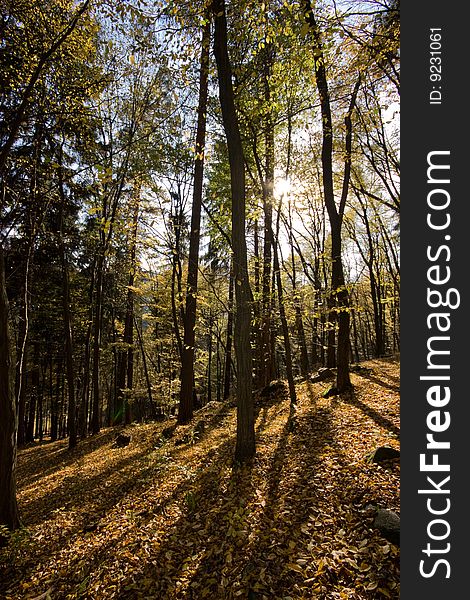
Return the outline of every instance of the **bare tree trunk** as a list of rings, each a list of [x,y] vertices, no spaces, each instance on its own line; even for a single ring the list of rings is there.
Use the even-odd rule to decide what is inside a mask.
[[[177,284],[177,279],[181,276],[179,255],[180,251],[179,243],[177,240],[173,255],[172,275],[171,284],[171,303],[173,326],[179,356],[181,362],[183,353],[183,344],[181,337],[179,325],[178,310],[176,302],[176,298],[177,294],[176,290]]]
[[[57,425],[58,425],[57,404],[55,400],[53,386],[54,361],[53,360],[52,351],[50,351],[49,358],[49,391],[50,413],[50,433],[51,441],[57,441],[58,430]]]
[[[264,119],[265,134],[264,182],[262,181],[264,219],[263,271],[262,276],[262,354],[262,384],[267,386],[273,378],[275,356],[272,349],[272,304],[273,298],[271,292],[272,258],[274,242],[273,235],[274,173],[275,149],[273,120],[269,107]],[[272,45],[268,42],[263,49],[263,74],[264,98],[266,105],[270,107],[271,97],[270,85],[269,81],[272,68]]]
[[[261,333],[261,349],[262,347],[261,361],[262,385],[266,386],[273,378],[273,362],[274,358],[271,354],[271,317],[272,309],[271,286],[271,270],[273,241],[272,236],[272,222],[273,208],[272,204],[273,200],[272,190],[273,182],[271,178],[274,169],[272,161],[267,159],[266,171],[269,169],[269,176],[266,172],[266,178],[263,187],[264,229],[263,264],[262,283],[262,310]]]
[[[253,258],[254,284],[253,315],[252,335],[254,348],[253,363],[255,387],[261,387],[263,379],[263,356],[262,333],[262,312],[260,291],[261,287],[260,278],[260,254],[259,231],[259,226],[258,217],[254,218],[254,254]]]
[[[355,358],[356,362],[359,362],[360,358],[358,346],[358,337],[356,319],[356,312],[353,308],[351,311],[352,315],[353,335],[354,341],[354,345],[353,343]]]
[[[208,341],[208,355],[207,378],[207,402],[211,402],[212,398],[212,360],[213,348],[212,331],[213,321],[212,312],[209,307],[209,318]]]
[[[101,409],[100,386],[100,358],[101,340],[102,318],[102,300],[103,290],[104,252],[98,258],[95,297],[94,331],[93,344],[92,369],[92,403],[91,426],[91,430],[93,434],[99,433],[101,426]]]
[[[17,424],[16,419],[16,405],[11,383],[11,353],[9,323],[9,304],[6,290],[3,248],[0,243],[0,413],[2,417],[0,421],[0,522],[11,530],[17,529],[20,525],[16,496],[16,464],[17,456],[16,433]],[[3,539],[0,535],[0,545]]]
[[[83,380],[81,392],[81,397],[79,411],[79,422],[78,427],[81,440],[87,436],[87,427],[89,416],[90,384],[90,365],[91,343],[93,320],[93,295],[95,271],[95,264],[93,263],[91,272],[92,274],[90,284],[88,319],[88,324],[84,347],[83,370]]]
[[[16,358],[16,383],[15,388],[16,402],[18,414],[18,428],[17,437],[19,446],[25,445],[26,439],[26,371],[24,367],[27,358],[28,348],[29,324],[30,298],[30,275],[34,240],[31,238],[28,242],[28,248],[25,260],[24,271],[24,286],[22,292],[22,302],[21,307],[22,313],[20,318]]]
[[[137,324],[137,322],[134,315],[134,322],[137,333],[140,348],[142,357],[144,374],[146,382],[147,387],[147,391],[151,408],[152,417],[156,420],[157,414],[155,404],[153,399],[152,388],[148,368],[147,361],[147,357],[145,351],[142,334]]]
[[[216,352],[216,398],[217,402],[221,402],[221,390],[222,370],[222,366],[220,352],[220,330],[217,331]]]
[[[336,359],[337,367],[337,392],[343,392],[351,387],[349,368],[349,353],[350,349],[349,332],[350,317],[349,304],[349,294],[345,282],[342,258],[342,241],[341,232],[343,216],[348,192],[350,177],[352,128],[351,117],[360,83],[359,77],[352,93],[349,109],[345,119],[346,136],[345,141],[345,154],[343,184],[339,207],[336,206],[333,182],[333,127],[330,102],[322,40],[312,7],[311,0],[305,0],[304,5],[305,16],[313,38],[315,50],[315,68],[316,82],[319,95],[322,118],[322,156],[323,186],[324,198],[330,222],[332,248],[331,252],[332,264],[332,273],[331,282],[337,310],[338,330]]]
[[[36,340],[33,344],[34,349],[33,356],[33,363],[31,371],[31,391],[29,401],[29,413],[26,431],[26,442],[30,443],[34,442],[35,434],[35,425],[36,411],[39,389],[39,345]]]
[[[310,370],[309,360],[306,340],[301,308],[299,293],[297,289],[297,273],[294,249],[292,226],[292,218],[290,202],[289,203],[289,241],[291,254],[292,276],[291,275],[293,297],[295,312],[295,319],[299,345],[300,349],[300,369],[302,377],[306,378]],[[288,171],[286,178],[287,180]]]
[[[60,228],[58,236],[62,274],[62,302],[64,326],[65,344],[65,353],[67,377],[68,399],[68,421],[69,449],[73,449],[77,444],[76,400],[75,395],[75,377],[73,355],[73,342],[72,321],[70,305],[70,291],[68,265],[64,240],[64,214],[66,199],[63,183],[62,160],[62,150],[59,157],[59,190],[61,199],[60,216]]]
[[[232,265],[230,268],[229,285],[228,307],[227,326],[225,357],[224,377],[223,400],[227,400],[230,394],[231,374],[232,352],[233,322],[233,310],[234,288]]]
[[[215,34],[214,49],[217,66],[219,85],[219,92],[222,114],[228,149],[231,178],[232,208],[232,240],[236,306],[234,343],[237,362],[237,439],[235,453],[236,460],[243,461],[254,456],[255,452],[254,411],[252,392],[251,316],[251,291],[249,286],[245,229],[245,186],[244,155],[235,106],[232,79],[232,73],[227,46],[227,26],[224,0],[214,0],[212,6],[215,16]]]
[[[279,311],[284,341],[285,353],[286,371],[288,382],[290,401],[290,408],[289,417],[290,427],[294,427],[295,411],[297,402],[292,363],[292,356],[290,343],[289,330],[286,316],[284,303],[282,282],[278,256],[279,238],[279,217],[281,209],[281,203],[279,202],[278,213],[276,238],[273,237],[274,242],[273,246],[274,256],[274,271],[276,278],[276,284],[278,293]]]
[[[127,389],[132,392],[134,385],[134,304],[135,293],[134,291],[135,281],[135,276],[137,268],[137,241],[138,223],[140,204],[140,186],[138,184],[134,200],[135,203],[132,224],[130,259],[130,271],[128,284],[124,340],[127,345],[127,363],[126,367],[127,383]],[[131,406],[127,400],[124,415],[126,425],[132,421]]]
[[[129,240],[129,275],[127,285],[126,309],[124,326],[123,343],[123,347],[118,353],[116,376],[116,391],[115,395],[116,401],[115,411],[111,418],[113,424],[123,423],[128,424],[131,422],[131,412],[128,397],[128,393],[133,387],[134,357],[134,291],[136,267],[136,256],[138,221],[140,205],[140,183],[135,183],[133,199],[134,206],[132,215],[131,232]]]
[[[193,416],[194,367],[195,345],[195,333],[197,302],[201,208],[202,204],[206,120],[208,89],[209,57],[210,43],[210,21],[208,18],[203,30],[200,67],[198,118],[195,149],[196,148],[191,226],[186,295],[186,306],[184,320],[184,333],[181,360],[181,384],[178,411],[178,423],[182,424],[188,422]]]

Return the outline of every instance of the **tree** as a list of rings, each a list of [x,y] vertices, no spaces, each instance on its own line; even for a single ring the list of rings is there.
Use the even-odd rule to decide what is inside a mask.
[[[215,17],[214,53],[216,58],[219,86],[219,95],[228,150],[231,180],[232,208],[232,230],[233,272],[235,287],[236,309],[234,331],[234,342],[237,364],[237,439],[235,453],[236,460],[243,461],[255,455],[254,411],[252,395],[252,361],[250,332],[251,328],[251,311],[250,307],[251,293],[248,276],[247,252],[245,232],[245,185],[244,156],[234,99],[231,68],[227,44],[227,23],[224,0],[214,0],[212,7]]]
[[[22,82],[23,89],[16,106],[9,107],[9,127],[4,134],[5,138],[0,148],[0,174],[3,170],[10,152],[17,138],[32,96],[36,86],[44,71],[48,68],[56,53],[77,27],[81,18],[89,8],[90,0],[86,0],[78,8],[63,28],[54,30],[51,40],[43,46],[38,55],[28,66],[27,71],[31,71],[29,78]],[[19,14],[15,14],[17,10],[12,7],[14,12],[12,21],[21,22],[27,14],[22,15],[21,10],[26,8],[19,3]],[[15,44],[22,33],[23,27],[19,27],[9,40]],[[28,27],[33,24],[27,20]],[[31,27],[29,31],[35,28]]]
[[[352,127],[351,115],[354,108],[360,83],[360,78],[356,81],[351,97],[349,108],[345,118],[345,158],[343,182],[339,206],[336,205],[333,177],[333,125],[323,46],[321,35],[310,0],[305,0],[304,8],[306,20],[310,28],[313,40],[313,50],[315,57],[315,69],[316,83],[319,95],[322,119],[322,153],[321,157],[324,200],[328,213],[331,230],[331,249],[332,271],[331,281],[332,293],[336,300],[336,309],[338,321],[337,358],[337,392],[342,392],[351,387],[349,372],[349,329],[350,319],[348,291],[345,282],[342,254],[342,223],[349,185],[351,166],[351,149]]]
[[[31,11],[21,3],[11,3],[7,6],[2,6],[2,79],[1,110],[4,120],[1,129],[0,158],[0,182],[2,189],[2,199],[5,199],[6,182],[8,178],[7,166],[15,145],[19,139],[35,93],[45,72],[49,70],[58,52],[76,34],[80,24],[89,7],[89,0],[85,0],[77,9],[73,3],[59,6],[62,19],[49,19],[47,28],[39,31],[30,20]],[[4,275],[4,255],[6,236],[2,232],[0,243],[0,323],[1,369],[0,388],[2,420],[0,426],[0,483],[3,493],[0,508],[0,520],[12,529],[18,528],[19,522],[16,500],[16,430],[17,426],[15,401],[10,388],[10,377],[11,352],[8,329],[9,306]],[[2,217],[2,225],[6,231],[14,224],[16,206],[8,207],[2,202],[0,213]],[[20,388],[22,376],[22,364],[28,332],[28,303],[26,299],[25,306],[25,327],[21,342],[20,371]],[[28,277],[29,263],[27,258],[25,273],[25,298],[28,293]],[[25,26],[28,34],[32,34],[32,48],[24,33]],[[34,234],[30,239],[28,258],[32,252]],[[17,58],[22,68],[18,69]]]
[[[20,524],[16,496],[16,411],[15,400],[11,386],[11,355],[9,325],[9,304],[6,292],[3,249],[0,244],[0,412],[1,416],[0,423],[0,487],[2,491],[0,495],[0,524],[12,530],[16,529]],[[0,542],[3,537],[0,533]]]
[[[69,442],[69,449],[73,449],[77,444],[77,430],[76,409],[75,386],[75,376],[73,356],[73,338],[71,308],[70,288],[69,277],[69,268],[64,240],[64,214],[66,201],[66,197],[64,187],[63,173],[62,148],[59,152],[59,169],[58,173],[59,183],[60,204],[59,215],[59,232],[58,236],[62,276],[62,300],[64,329],[66,362],[68,393],[68,420]]]
[[[197,129],[195,147],[195,157],[192,212],[186,293],[186,304],[184,316],[184,332],[182,354],[180,398],[178,412],[178,423],[187,423],[192,417],[193,407],[196,312],[198,281],[199,253],[203,185],[204,161],[208,88],[209,64],[210,29],[210,19],[207,18],[204,26],[201,44],[199,95]]]

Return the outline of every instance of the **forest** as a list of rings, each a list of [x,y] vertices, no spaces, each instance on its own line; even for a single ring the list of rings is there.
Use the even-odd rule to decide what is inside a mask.
[[[102,599],[225,599],[270,600],[399,598],[399,554],[400,150],[399,146],[400,44],[399,0],[3,0],[0,4],[0,594],[3,600]]]

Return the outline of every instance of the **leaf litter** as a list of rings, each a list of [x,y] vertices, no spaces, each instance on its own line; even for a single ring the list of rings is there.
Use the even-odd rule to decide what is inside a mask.
[[[111,448],[119,428],[110,428],[84,440],[70,453],[65,440],[35,445],[19,451],[18,498],[24,527],[13,535],[9,545],[0,551],[0,596],[1,600],[65,599],[175,600],[179,599],[340,600],[399,598],[399,548],[385,539],[372,526],[375,507],[388,508],[399,514],[399,461],[377,464],[366,459],[375,448],[385,445],[399,449],[399,362],[381,359],[361,363],[368,368],[352,373],[353,393],[324,398],[328,384],[304,382],[297,386],[298,401],[294,431],[288,426],[289,400],[285,393],[257,399],[256,408],[257,455],[249,465],[233,464],[236,420],[234,404],[211,402],[198,412],[192,424],[176,428],[169,437],[162,432],[170,423],[137,424],[125,428],[133,439],[126,448]]]

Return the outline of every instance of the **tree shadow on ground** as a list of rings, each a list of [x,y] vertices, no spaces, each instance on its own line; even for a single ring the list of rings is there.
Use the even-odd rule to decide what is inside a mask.
[[[115,449],[110,446],[108,452],[123,457],[109,463],[101,470],[98,464],[92,477],[87,471],[81,471],[87,455],[111,444],[116,435],[123,427],[113,428],[82,440],[74,450],[68,450],[66,439],[43,447],[29,448],[22,453],[18,470],[19,489],[38,482],[38,487],[43,487],[42,494],[35,493],[33,498],[24,500],[20,507],[24,515],[25,525],[30,526],[47,519],[49,513],[66,505],[73,509],[75,501],[81,508],[84,495],[94,498],[97,512],[105,512],[108,505],[106,501],[108,497],[115,503],[136,486],[136,471],[142,472],[142,465],[137,466],[139,462],[155,450],[163,429],[168,425],[168,421],[155,426],[142,450],[137,453],[133,451],[133,442],[125,449]],[[205,419],[207,429],[214,427],[229,414],[225,405],[221,404]],[[40,486],[39,482],[54,474],[58,475],[65,469],[64,478],[49,489],[47,485]],[[197,444],[205,433],[191,440],[191,444]],[[67,467],[73,467],[77,470],[67,475]],[[203,418],[205,414],[201,410],[198,417]],[[127,428],[132,434],[132,426]]]
[[[79,441],[77,447],[72,450],[68,450],[68,440],[48,441],[44,442],[39,445],[34,445],[19,449],[19,457],[17,471],[19,481],[27,481],[28,485],[64,468],[75,463],[88,454],[111,442],[117,434],[120,428],[114,427],[101,431],[99,434],[85,438]]]
[[[347,530],[346,514],[352,501],[368,493],[353,470],[361,471],[363,465],[352,468],[347,485],[333,473],[327,494],[320,476],[324,450],[333,448],[337,463],[332,469],[349,464],[350,460],[337,445],[332,424],[333,411],[341,409],[332,402],[320,406],[313,389],[308,385],[311,403],[309,407],[297,416],[295,430],[288,428],[288,402],[277,408],[280,398],[269,398],[255,407],[258,454],[250,465],[239,466],[231,465],[235,436],[226,428],[217,431],[218,420],[234,413],[221,406],[218,416],[206,415],[214,430],[206,429],[200,440],[195,440],[193,452],[198,452],[197,468],[187,473],[178,458],[187,446],[175,446],[170,441],[156,451],[152,442],[139,453],[129,456],[124,449],[121,460],[95,475],[81,492],[78,481],[69,481],[78,497],[91,503],[96,514],[104,519],[113,510],[112,520],[91,534],[84,534],[77,528],[68,529],[61,541],[60,554],[57,547],[51,547],[50,561],[66,552],[72,555],[78,536],[89,549],[86,555],[71,559],[62,573],[56,575],[55,588],[60,597],[115,597],[121,600],[173,600],[212,597],[218,599],[276,597],[274,591],[301,597],[295,587],[302,575],[286,571],[286,556],[301,539],[306,545],[306,527],[318,527],[314,520],[320,521],[322,534],[328,539],[342,526]],[[167,483],[164,494],[159,492],[173,472],[144,465],[150,452],[164,453],[169,450],[174,464],[182,469],[180,480]],[[322,516],[330,511],[332,501],[342,510],[338,522],[326,522]],[[349,400],[377,423],[379,415],[359,400]],[[111,482],[110,495],[103,496],[102,480],[112,477],[115,469],[123,476]],[[97,587],[107,571],[114,591],[100,591]],[[129,503],[146,509],[129,518],[124,514]],[[60,507],[62,498],[53,496],[53,505]],[[116,531],[116,516],[122,520],[122,526]],[[381,426],[387,428],[388,420],[381,419]],[[280,423],[269,429],[274,418]],[[205,438],[212,444],[206,451]]]
[[[390,419],[384,416],[358,398],[358,395],[353,388],[350,392],[342,395],[341,400],[357,408],[373,420],[377,424],[398,437],[400,436],[400,428],[395,425]]]
[[[29,485],[63,469],[69,466],[75,466],[89,454],[112,442],[117,434],[124,429],[132,433],[133,424],[125,427],[119,426],[104,429],[99,433],[82,439],[74,449],[68,450],[68,440],[48,441],[44,442],[39,445],[35,444],[20,449],[17,470],[18,481],[25,481]],[[204,419],[207,411],[209,414],[206,425],[211,428],[231,412],[226,403],[221,403],[217,407],[207,405],[195,413],[194,421]],[[158,423],[154,423],[156,432],[160,432],[164,429],[177,424],[173,419]]]
[[[162,431],[169,422],[163,422],[148,430],[144,443],[134,448],[134,440],[127,448],[115,449],[110,445],[120,428],[113,428],[81,441],[76,449],[69,451],[65,440],[25,449],[21,451],[19,475],[19,489],[23,496],[20,502],[20,511],[26,531],[33,531],[35,527],[47,523],[54,514],[51,527],[54,533],[47,536],[41,535],[41,542],[35,546],[34,542],[30,545],[27,568],[30,572],[48,552],[52,557],[60,544],[61,553],[76,542],[77,535],[85,541],[89,535],[100,527],[99,523],[106,520],[107,514],[118,506],[130,495],[145,494],[150,479],[155,473],[155,466],[160,454],[163,459],[171,449],[173,456],[169,459],[172,464],[185,446],[175,448],[172,439],[160,444]],[[205,419],[207,428],[214,427],[232,412],[225,404],[211,408],[209,415],[204,415],[204,411],[199,411],[198,416]],[[165,505],[175,496],[185,491],[185,480],[166,501],[152,503],[146,499],[151,512],[159,513],[165,510]],[[15,569],[9,569],[11,579],[24,573],[24,565],[14,565]],[[91,464],[89,454],[100,450],[100,462]],[[57,512],[65,516],[58,526],[55,522]],[[201,441],[195,437],[190,445],[195,446]],[[40,472],[31,476],[38,467]],[[165,463],[161,463],[163,473]],[[132,426],[127,429],[132,432]]]
[[[392,390],[390,391],[399,392],[400,390],[399,379],[392,376],[387,375],[386,378],[380,378],[375,375],[368,373],[356,373],[357,376],[368,380],[380,386]],[[391,380],[397,383],[390,383],[386,380]]]
[[[74,510],[94,518],[98,515],[102,516],[108,509],[115,505],[117,501],[138,485],[138,481],[135,475],[140,460],[149,453],[147,448],[138,453],[126,454],[118,460],[114,461],[106,468],[97,470],[93,476],[79,472],[66,476],[51,489],[44,486],[41,494],[35,494],[34,498],[24,500],[21,504],[21,510],[24,515],[24,522],[27,527],[31,527],[48,519],[54,511],[66,509]]]
[[[258,490],[252,474],[263,457],[242,466],[233,466],[228,482],[219,481],[220,458],[212,461],[194,482],[191,493],[195,503],[169,529],[146,565],[142,565],[120,587],[119,598],[128,600],[141,598],[165,600],[180,598],[200,598],[207,597],[222,598],[247,597],[267,564],[273,578],[278,577],[274,585],[279,585],[283,576],[282,567],[276,556],[266,557],[273,554],[273,547],[287,543],[294,523],[288,519],[294,518],[299,527],[315,503],[315,490],[310,495],[310,503],[305,503],[305,495],[297,492],[309,487],[307,471],[303,469],[300,458],[312,465],[320,461],[320,453],[325,444],[332,441],[329,412],[319,410],[298,419],[295,432],[291,432],[286,418],[273,454],[269,459],[267,476],[263,477],[266,489]],[[263,422],[267,420],[267,405],[259,406],[258,438],[263,436]],[[312,426],[318,433],[313,444],[304,444],[303,435]],[[169,556],[178,556],[178,561],[167,560]],[[150,583],[150,587],[143,589],[142,582]],[[292,452],[295,447],[296,463],[292,459]],[[271,407],[277,402],[269,401]]]

